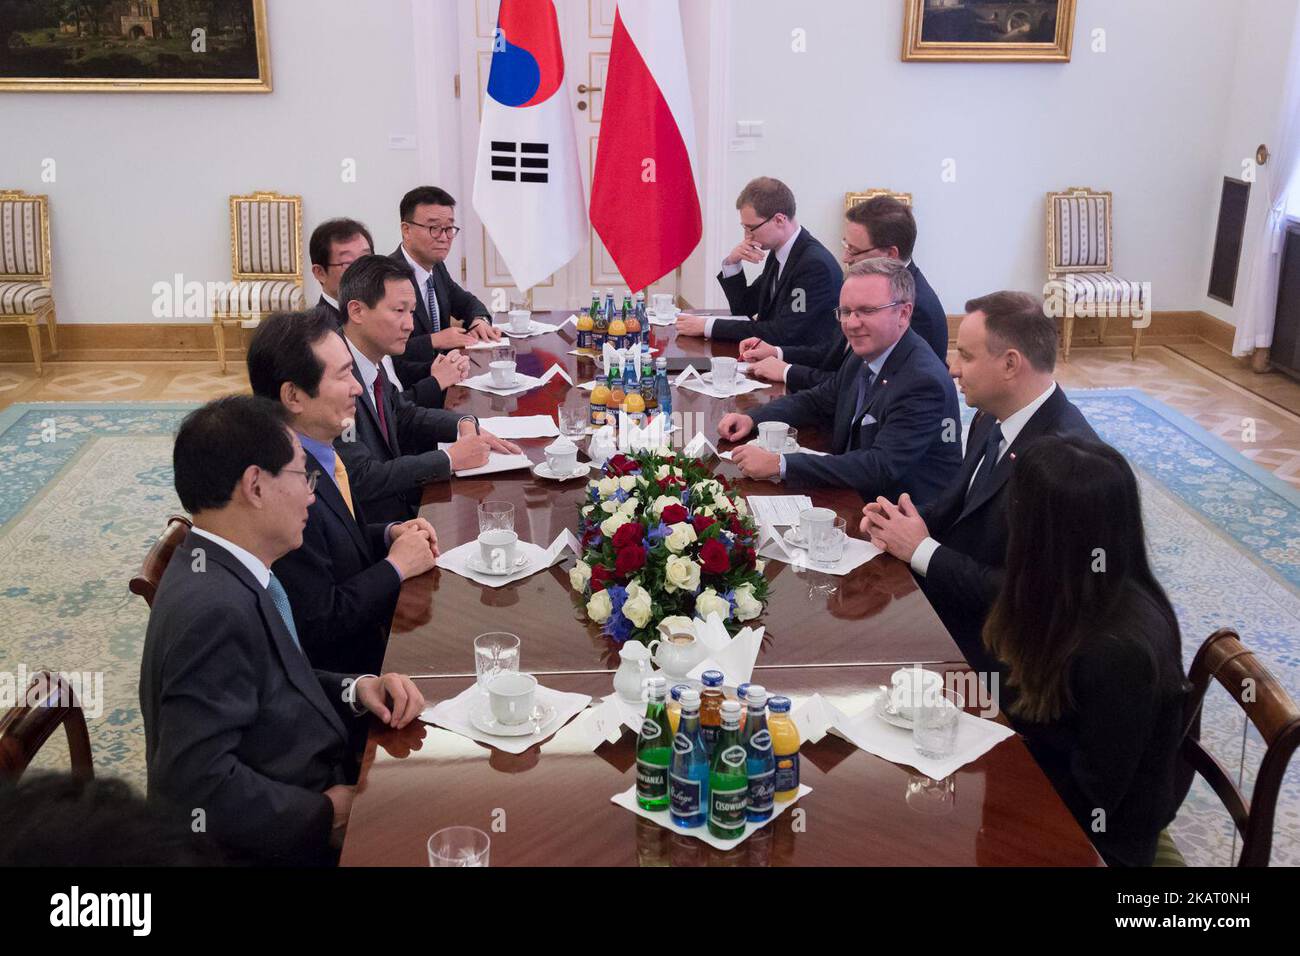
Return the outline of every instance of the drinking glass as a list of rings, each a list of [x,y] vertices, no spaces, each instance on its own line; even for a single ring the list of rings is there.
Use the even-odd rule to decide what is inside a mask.
[[[508,502],[500,501],[484,501],[478,507],[479,534],[487,531],[496,530],[514,530],[514,506]]]
[[[830,523],[813,525],[808,534],[808,544],[812,560],[818,564],[829,565],[837,564],[842,558],[847,534],[845,518],[836,516]]]
[[[497,344],[491,350],[491,355],[490,362],[509,362],[516,363],[517,359],[516,348],[511,344]]]
[[[465,826],[453,826],[436,831],[426,842],[430,867],[487,867],[489,863],[490,840],[487,834],[477,828]]]
[[[520,657],[520,640],[516,635],[504,632],[489,632],[477,636],[473,642],[477,685],[484,691],[488,683],[498,674],[508,672],[518,672]]]
[[[580,405],[567,401],[557,407],[557,415],[559,430],[563,436],[567,437],[576,444],[584,437],[590,412],[588,403]]]
[[[920,706],[914,709],[913,724],[913,741],[916,750],[924,756],[936,759],[947,757],[954,752],[958,729],[959,717],[964,706],[963,697],[954,690],[929,689],[924,695]]]

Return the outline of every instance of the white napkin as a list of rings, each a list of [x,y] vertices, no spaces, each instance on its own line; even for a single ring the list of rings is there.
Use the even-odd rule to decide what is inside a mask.
[[[558,376],[570,385],[573,385],[573,381],[564,369],[559,364],[554,364],[543,373],[539,380],[541,383],[545,383]]]
[[[574,722],[575,730],[583,736],[579,737],[593,750],[605,743],[616,743],[622,736],[625,724],[623,711],[607,696],[599,703],[582,712]]]
[[[765,628],[743,628],[733,637],[728,638],[724,627],[716,614],[711,614],[707,625],[697,619],[696,626],[697,639],[709,649],[709,655],[688,672],[688,677],[698,680],[705,670],[717,670],[723,672],[725,685],[734,686],[751,681]],[[720,640],[715,633],[719,627],[724,635]]]
[[[523,393],[544,384],[545,379],[535,377],[516,372],[516,385],[500,388],[493,385],[490,373],[484,373],[466,379],[459,383],[465,387],[500,396],[508,396]]]
[[[683,449],[681,454],[697,458],[702,457],[706,449],[716,455],[718,454],[716,447],[708,439],[703,432],[699,432]]]
[[[832,732],[867,752],[893,763],[910,766],[936,781],[949,776],[965,765],[977,759],[1007,738],[1014,736],[1014,731],[996,722],[965,713],[959,714],[956,744],[951,756],[938,759],[923,756],[914,747],[912,731],[889,724],[874,715],[873,708],[875,695],[870,696],[866,710],[848,716],[818,694],[814,694],[791,715],[803,738],[814,742],[827,732]]]
[[[792,451],[782,453],[785,454],[808,454],[816,456],[826,456],[830,453],[810,449],[802,446],[798,446]],[[724,460],[731,461],[734,449],[731,451],[720,452],[718,456]],[[746,445],[758,445],[759,443],[757,439],[746,443]]]
[[[531,542],[519,541],[516,546],[517,554],[525,555],[529,560],[518,570],[506,575],[495,575],[483,573],[469,566],[469,559],[481,555],[478,540],[472,540],[441,554],[437,560],[437,566],[489,587],[500,587],[526,578],[553,565],[563,557],[564,550],[568,548],[580,554],[580,545],[573,533],[566,529],[545,549]]]
[[[623,792],[611,797],[611,802],[678,834],[689,836],[700,840],[720,850],[726,851],[738,846],[754,832],[769,824],[805,795],[812,792],[812,787],[801,784],[795,797],[786,801],[774,801],[773,815],[763,822],[746,821],[744,832],[740,837],[733,839],[722,839],[714,836],[709,832],[707,824],[687,829],[672,824],[669,810],[653,811],[644,810],[637,804],[635,785]]]
[[[758,390],[771,388],[770,384],[738,376],[730,390],[723,390],[710,383],[706,383],[701,378],[677,383],[680,387],[714,398],[723,398],[734,397]]]
[[[537,705],[554,707],[556,716],[539,733],[510,737],[493,736],[478,730],[470,721],[470,708],[481,701],[486,707],[486,696],[475,683],[455,697],[426,708],[419,717],[424,723],[432,723],[475,741],[487,744],[507,753],[519,754],[552,736],[574,716],[589,705],[591,698],[587,695],[557,691],[538,684],[535,698]]]
[[[481,428],[500,438],[509,440],[531,438],[558,437],[560,433],[554,419],[548,415],[531,415],[527,416],[503,416],[478,419]]]
[[[616,692],[605,696],[602,700],[602,705],[608,708],[608,713],[623,726],[639,734],[641,729],[646,709],[646,704],[629,702]],[[670,680],[666,675],[661,675]]]
[[[842,555],[839,561],[833,564],[825,564],[813,561],[809,551],[802,548],[793,548],[770,526],[762,526],[763,533],[757,553],[759,557],[783,561],[796,567],[839,576],[846,575],[884,552],[867,541],[850,537],[846,538]]]
[[[509,331],[509,323],[499,324],[494,323],[494,327],[500,330],[511,338],[523,338],[532,337],[558,331],[561,326],[541,322],[535,320],[531,320],[529,330],[525,333],[521,334],[515,333]]]
[[[533,467],[533,462],[524,454],[510,454],[490,451],[488,463],[479,467],[456,471],[455,476],[460,477],[468,477]],[[450,443],[442,442],[437,445],[440,450],[445,450],[450,447]]]
[[[686,382],[695,380],[696,381],[700,380],[700,373],[692,364],[688,364],[683,370],[676,375],[672,382],[673,386],[679,386]]]

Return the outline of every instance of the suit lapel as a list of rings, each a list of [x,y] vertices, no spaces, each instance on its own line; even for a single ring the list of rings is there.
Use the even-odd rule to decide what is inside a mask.
[[[989,480],[976,495],[967,499],[959,516],[959,521],[991,499],[1002,487],[1011,476],[1017,456],[1027,442],[1044,434],[1059,416],[1066,398],[1058,385],[1050,397],[1031,417],[997,463]],[[970,475],[963,469],[966,480],[970,481]],[[981,442],[988,439],[986,429]]]
[[[777,311],[776,306],[783,298],[791,281],[795,268],[807,245],[807,233],[801,229],[796,238],[786,262],[780,273],[777,284],[771,299],[767,304],[766,309],[769,314],[765,317],[774,318]],[[775,265],[776,261],[775,251],[769,257]]]
[[[317,483],[316,495],[347,529],[356,546],[368,563],[371,559],[370,550],[356,519],[348,509],[340,491],[332,478],[325,477]],[[325,468],[312,454],[304,449],[308,470],[314,467],[324,472]]]

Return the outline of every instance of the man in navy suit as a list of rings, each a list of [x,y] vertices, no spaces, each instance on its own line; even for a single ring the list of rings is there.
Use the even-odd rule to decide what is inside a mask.
[[[830,456],[803,453],[777,454],[752,443],[733,450],[733,459],[747,478],[779,478],[792,487],[846,487],[856,489],[865,501],[906,492],[923,501],[934,499],[960,467],[960,429],[955,388],[945,368],[923,340],[909,329],[915,287],[910,273],[898,259],[872,258],[855,264],[846,272],[837,315],[853,353],[842,363],[835,376],[812,389],[767,403],[751,416],[732,412],[719,421],[719,435],[735,442],[750,436],[759,422],[778,421],[797,427],[833,425]]]
[[[326,316],[341,328],[345,320],[338,299],[342,275],[355,259],[373,254],[373,241],[367,228],[359,221],[344,218],[326,220],[314,229],[309,242],[312,273],[322,287],[321,297],[314,310]],[[446,390],[466,377],[471,362],[465,353],[454,351],[438,353],[431,364],[423,362],[409,362],[399,357],[393,358],[394,370],[398,377],[394,383],[406,392],[407,396],[418,405],[428,408],[444,408]]]
[[[833,254],[797,223],[795,198],[787,185],[771,177],[761,177],[748,183],[736,201],[745,238],[724,260],[718,277],[733,315],[750,318],[728,318],[682,315],[676,321],[677,334],[737,342],[754,336],[777,346],[812,343],[829,347],[836,334],[835,309],[843,274]],[[766,264],[755,282],[747,285],[742,262],[762,263],[766,254]]]
[[[927,506],[904,494],[895,505],[884,497],[865,505],[861,531],[870,534],[874,543],[910,565],[942,621],[976,670],[986,672],[995,667],[980,641],[984,620],[1001,586],[1007,546],[1007,487],[1019,450],[1032,438],[1044,435],[1072,435],[1098,441],[1095,432],[1053,379],[1058,342],[1055,322],[1045,315],[1041,300],[1027,293],[1000,292],[969,301],[959,330],[951,373],[960,385],[967,404],[979,410],[971,425],[961,469],[941,496]]]
[[[353,499],[346,465],[332,445],[356,415],[361,386],[352,373],[352,355],[330,318],[317,312],[273,314],[261,324],[249,346],[247,362],[253,393],[282,404],[304,451],[307,471],[318,473],[302,545],[278,560],[272,568],[285,586],[305,652],[314,665],[325,670],[374,672],[382,666],[391,620],[402,582],[433,568],[437,555],[436,533],[425,519],[367,524],[361,504]]]
[[[915,219],[909,206],[892,197],[880,196],[855,205],[847,211],[844,224],[843,261],[846,267],[867,258],[883,256],[904,261],[917,287],[910,328],[927,342],[942,361],[947,362],[948,340],[947,316],[938,297],[912,258],[917,236]],[[756,337],[740,342],[740,358],[751,364],[751,374],[760,380],[784,383],[790,392],[802,391],[832,377],[850,350],[838,330],[831,344],[817,343],[782,347],[769,344]]]
[[[148,792],[164,811],[191,825],[201,817],[206,831],[232,858],[256,863],[317,864],[330,863],[350,813],[356,774],[348,727],[368,710],[391,727],[404,727],[422,711],[425,701],[409,678],[392,673],[379,677],[314,669],[303,651],[285,589],[270,567],[300,545],[313,497],[306,456],[279,405],[255,396],[232,396],[209,403],[186,417],[177,434],[173,454],[175,491],[194,522],[161,579],[149,620],[141,662],[139,693],[145,732]]]

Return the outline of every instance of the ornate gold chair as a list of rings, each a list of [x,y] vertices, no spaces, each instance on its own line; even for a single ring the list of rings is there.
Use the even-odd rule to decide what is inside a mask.
[[[1075,313],[1098,317],[1098,343],[1103,342],[1108,313],[1131,315],[1145,308],[1142,284],[1123,279],[1113,272],[1113,239],[1112,194],[1083,187],[1073,187],[1061,192],[1047,193],[1047,252],[1050,296],[1059,297],[1064,319],[1063,342],[1064,359],[1069,360]],[[1137,359],[1143,330],[1136,326],[1131,356]]]
[[[52,295],[51,252],[47,196],[0,190],[0,324],[21,324],[27,327],[37,376],[43,373],[39,324],[44,321],[48,328],[51,356],[58,355],[55,306]]]
[[[881,196],[889,196],[909,206],[912,206],[912,194],[892,191],[884,188],[878,188],[857,192],[846,192],[845,197],[845,211],[862,202]]]
[[[225,332],[228,327],[254,328],[264,316],[279,311],[302,309],[305,301],[301,263],[301,197],[268,192],[230,197],[232,268],[232,284],[218,292],[212,307],[215,341],[222,373],[226,373]]]

